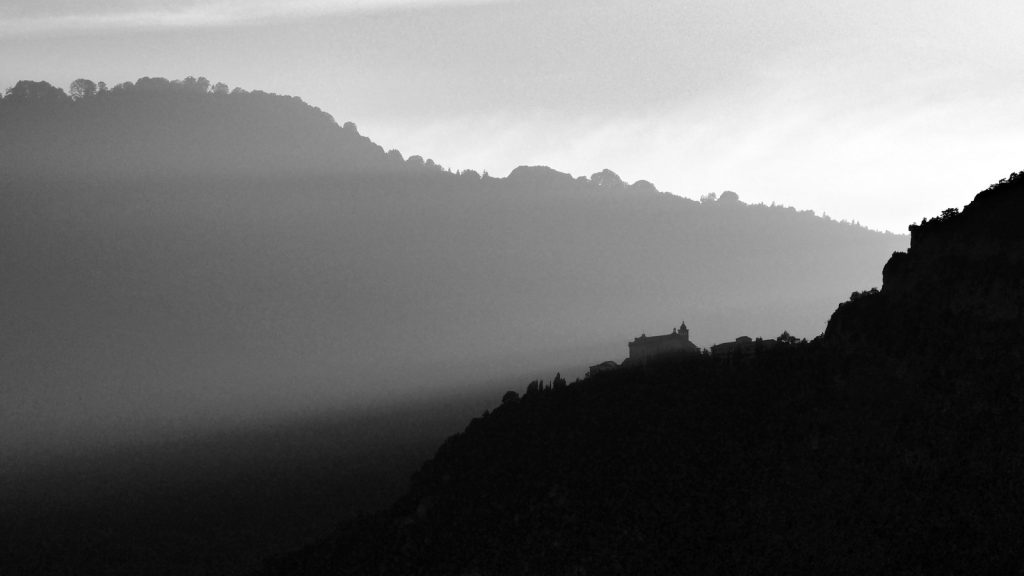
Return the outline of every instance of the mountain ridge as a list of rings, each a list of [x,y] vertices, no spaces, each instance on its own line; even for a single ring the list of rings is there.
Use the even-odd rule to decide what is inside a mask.
[[[354,122],[339,124],[330,114],[293,96],[237,88],[229,91],[225,84],[214,84],[202,77],[171,81],[161,77],[142,77],[137,80],[99,89],[91,80],[77,80],[94,86],[74,97],[44,81],[20,81],[0,99],[0,129],[11,133],[0,142],[0,164],[8,178],[18,174],[56,178],[77,173],[94,178],[115,178],[123,174],[136,178],[171,175],[181,179],[183,171],[195,178],[207,171],[214,177],[251,171],[263,178],[283,167],[272,161],[269,166],[254,162],[240,166],[222,156],[209,156],[209,150],[224,147],[230,151],[239,143],[246,144],[296,130],[280,130],[289,121],[320,145],[300,144],[296,137],[273,149],[273,153],[291,161],[314,150],[315,165],[305,167],[305,177],[315,178],[351,171],[385,171],[422,168],[434,172],[446,172],[441,165],[415,154],[406,158],[396,149],[387,150],[359,132]],[[589,176],[575,176],[544,165],[522,165],[495,179],[549,188],[574,182],[588,183],[607,191],[660,192],[685,197],[658,190],[652,182],[641,180],[628,184],[608,168]],[[187,162],[173,169],[159,164],[141,167],[136,155],[179,155],[187,145],[163,146],[166,150],[140,150],[137,143],[146,141],[153,132],[171,132],[167,122],[187,122],[192,126],[200,126],[203,132],[191,135],[193,145],[203,143],[203,158],[186,158],[201,165],[192,170]],[[146,119],[155,124],[147,135],[126,138],[101,131],[138,123],[133,107],[145,110],[163,109],[159,117]],[[228,143],[216,136],[223,126],[243,120],[258,127],[255,133]],[[48,122],[72,120],[65,128],[75,138],[66,138],[48,131],[34,138],[25,138],[44,117]],[[94,146],[100,149],[80,162],[69,161],[68,156]],[[142,168],[140,175],[113,167],[115,159],[131,168]],[[469,169],[454,173],[472,179],[483,178],[477,170]],[[260,120],[273,119],[275,111],[283,111],[286,116],[262,126]],[[132,146],[115,148],[118,138],[132,142]],[[285,171],[285,177],[294,177],[302,166]],[[267,163],[269,154],[256,155],[259,161]],[[226,119],[210,123],[217,115],[227,115]],[[195,114],[201,114],[203,122],[195,122]],[[104,125],[112,113],[115,121]],[[103,153],[113,156],[104,161]],[[714,201],[716,194],[705,196]]]

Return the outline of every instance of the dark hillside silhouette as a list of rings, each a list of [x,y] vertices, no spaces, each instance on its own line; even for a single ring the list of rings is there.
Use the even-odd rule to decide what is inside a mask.
[[[267,562],[267,575],[376,574],[1013,574],[1024,566],[1024,372],[1021,342],[1024,304],[1020,217],[1024,212],[1024,178],[1017,174],[981,193],[962,211],[950,210],[913,228],[912,248],[889,259],[882,288],[855,294],[834,313],[825,335],[810,343],[797,343],[787,332],[777,337],[775,347],[740,356],[691,355],[677,361],[604,372],[565,387],[531,383],[523,397],[509,391],[498,405],[447,440],[413,477],[408,493],[385,511],[343,523],[331,539]]]
[[[956,208],[947,209],[938,217],[911,226],[912,240],[909,252],[895,254],[883,269],[884,285],[882,290],[856,295],[833,315],[827,334],[831,340],[881,349],[891,354],[905,355],[928,364],[951,356],[965,362],[978,362],[987,356],[983,351],[999,349],[1024,341],[1024,234],[1019,207],[1024,190],[1024,174],[1016,173],[980,193],[962,213]]]

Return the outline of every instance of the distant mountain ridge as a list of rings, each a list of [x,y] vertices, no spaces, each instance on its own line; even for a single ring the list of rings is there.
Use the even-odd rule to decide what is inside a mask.
[[[386,151],[359,132],[352,121],[339,126],[331,115],[294,97],[215,84],[202,77],[179,80],[145,77],[109,88],[81,78],[72,84],[71,94],[44,81],[21,81],[0,95],[0,133],[6,136],[0,143],[0,165],[7,176],[43,177],[84,176],[103,179],[161,177],[287,176],[318,177],[356,172],[379,172],[406,168],[442,171],[442,166],[416,155],[404,158],[398,150]],[[549,190],[588,179],[569,175],[545,166],[521,166],[509,173],[507,180],[523,188]],[[629,190],[639,194],[660,192],[653,184],[643,179],[629,185],[607,168],[589,177],[590,184],[609,191]],[[729,191],[722,200],[732,202],[739,197]],[[465,175],[479,179],[480,173],[467,169]]]
[[[10,409],[0,420],[0,453],[29,458],[45,443],[53,450],[83,442],[107,446],[132,438],[315,410],[347,410],[402,398],[550,368],[581,374],[590,363],[624,357],[627,342],[643,332],[660,333],[686,318],[694,343],[704,347],[743,335],[812,337],[823,330],[834,302],[853,291],[879,285],[879,265],[894,251],[906,248],[907,237],[876,232],[781,206],[747,205],[731,192],[697,201],[661,192],[648,182],[625,183],[610,170],[575,178],[546,167],[519,167],[503,179],[469,170],[453,174],[424,158],[388,151],[297,98],[234,90],[199,79],[146,78],[107,89],[78,85],[74,98],[42,82],[17,83],[0,102],[0,294],[1,371],[9,376],[9,406],[48,406],[47,410]]]

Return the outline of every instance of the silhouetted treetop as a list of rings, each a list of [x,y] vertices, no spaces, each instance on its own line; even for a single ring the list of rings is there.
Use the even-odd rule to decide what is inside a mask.
[[[95,96],[98,88],[96,83],[87,79],[81,78],[72,82],[69,88],[68,94],[72,99],[77,100],[84,98],[89,98]]]
[[[5,91],[5,97],[0,102],[7,105],[31,103],[48,104],[61,103],[69,100],[68,95],[61,89],[53,86],[45,81],[39,81],[21,80]]]
[[[721,193],[718,198],[718,202],[727,203],[739,203],[739,195],[732,191],[727,190]]]
[[[659,191],[654,184],[646,180],[638,180],[631,185],[630,188],[632,191],[642,193],[659,193]]]
[[[547,166],[519,166],[511,171],[507,177],[510,181],[517,182],[526,182],[543,184],[564,183],[568,182],[572,180],[572,176],[566,173],[561,172]]]
[[[600,172],[595,173],[591,175],[590,180],[599,187],[617,189],[621,189],[625,187],[625,184],[621,178],[614,172],[608,169],[605,169]]]

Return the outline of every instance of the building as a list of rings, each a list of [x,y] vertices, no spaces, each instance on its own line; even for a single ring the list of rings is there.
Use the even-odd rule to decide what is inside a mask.
[[[700,352],[699,348],[689,340],[689,332],[684,321],[678,329],[674,329],[671,334],[652,336],[647,336],[643,334],[629,343],[629,357],[627,362],[631,364],[644,364],[653,359],[662,359],[690,354],[696,354]]]
[[[761,349],[768,349],[774,347],[776,343],[775,339],[765,340],[758,338],[754,340],[746,336],[737,337],[734,342],[727,342],[711,346],[711,353],[715,356],[725,357],[734,354],[745,356],[751,355]]]

